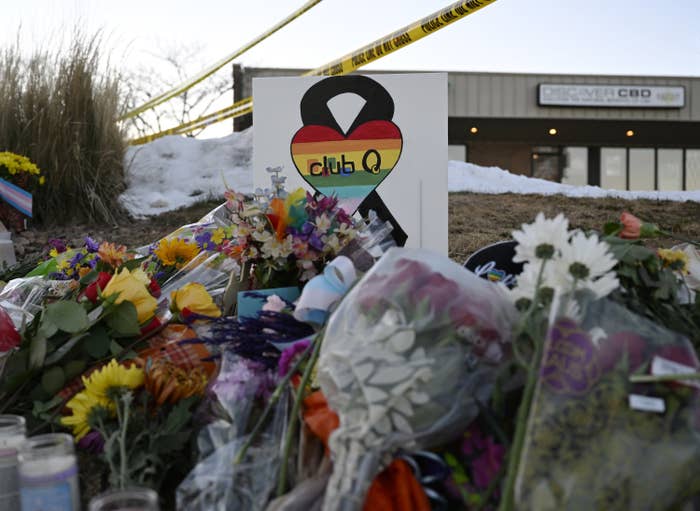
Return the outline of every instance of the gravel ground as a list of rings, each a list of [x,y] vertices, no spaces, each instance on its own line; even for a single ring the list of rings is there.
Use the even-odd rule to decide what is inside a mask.
[[[524,223],[532,221],[538,212],[542,211],[550,217],[562,212],[569,218],[571,226],[587,229],[601,229],[605,222],[618,219],[621,212],[627,210],[645,220],[659,224],[662,228],[693,239],[700,239],[700,203],[644,200],[629,201],[618,199],[577,199],[558,196],[524,195],[513,194],[493,195],[466,193],[458,193],[449,195],[449,256],[461,263],[474,251],[483,246],[509,237],[511,231]],[[100,241],[105,240],[126,245],[131,248],[148,244],[161,238],[182,225],[194,222],[220,203],[208,201],[183,209],[144,219],[124,221],[116,225],[80,224],[47,228],[31,227],[26,231],[13,236],[18,261],[28,264],[40,256],[50,238],[62,238],[72,245],[81,245],[86,234]]]

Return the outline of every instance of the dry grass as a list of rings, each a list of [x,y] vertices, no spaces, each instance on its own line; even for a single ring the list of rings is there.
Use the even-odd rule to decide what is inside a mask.
[[[115,121],[120,109],[119,78],[113,73],[104,69],[101,59],[99,36],[88,37],[76,29],[70,43],[48,51],[39,51],[27,58],[22,55],[18,43],[0,52],[0,151],[6,150],[27,156],[39,166],[48,181],[35,195],[35,221],[51,225],[79,221],[113,222],[125,214],[116,200],[125,187],[123,162],[125,147],[124,137]]]
[[[510,194],[490,195],[467,193],[456,193],[449,196],[449,256],[458,262],[463,262],[474,250],[494,242],[510,238],[510,232],[525,223],[531,222],[540,210],[550,217],[562,212],[568,217],[572,228],[600,230],[606,222],[618,220],[621,212],[627,210],[646,221],[656,223],[664,229],[689,238],[700,239],[700,203],[641,200],[571,198],[560,196],[524,195]]]

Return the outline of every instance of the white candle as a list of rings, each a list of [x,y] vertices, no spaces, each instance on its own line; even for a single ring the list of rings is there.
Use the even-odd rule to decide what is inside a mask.
[[[158,500],[158,496],[155,491],[145,488],[134,487],[120,490],[112,490],[93,498],[90,502],[89,507],[89,511],[159,511]]]
[[[19,488],[19,484],[17,470],[17,450],[24,441],[26,428],[24,418],[16,415],[0,415],[0,509],[6,510],[20,509]]]
[[[27,439],[19,449],[19,470],[22,511],[79,511],[80,507],[77,460],[74,451],[73,437],[66,434],[46,434]]]

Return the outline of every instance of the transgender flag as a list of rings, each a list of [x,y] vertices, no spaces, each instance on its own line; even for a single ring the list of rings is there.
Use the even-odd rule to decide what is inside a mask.
[[[32,217],[32,194],[9,182],[1,178],[0,179],[0,197],[21,212],[29,217]]]

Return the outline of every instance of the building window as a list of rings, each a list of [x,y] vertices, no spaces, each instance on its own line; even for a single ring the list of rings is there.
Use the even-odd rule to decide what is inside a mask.
[[[629,148],[629,190],[655,190],[655,156],[653,148]]]
[[[562,160],[563,158],[561,148],[556,146],[540,146],[532,148],[531,155],[531,176],[537,178],[559,182],[561,178],[562,166]]]
[[[657,164],[658,190],[663,191],[677,191],[683,189],[682,175],[683,175],[683,149],[658,149],[657,154]]]
[[[686,190],[700,190],[700,149],[686,149]]]
[[[627,159],[626,148],[619,148],[603,147],[601,150],[601,173],[600,171],[601,180],[600,187],[608,189],[627,190]]]
[[[588,185],[588,147],[564,147],[563,151],[564,159],[564,165],[561,182],[577,186]]]

